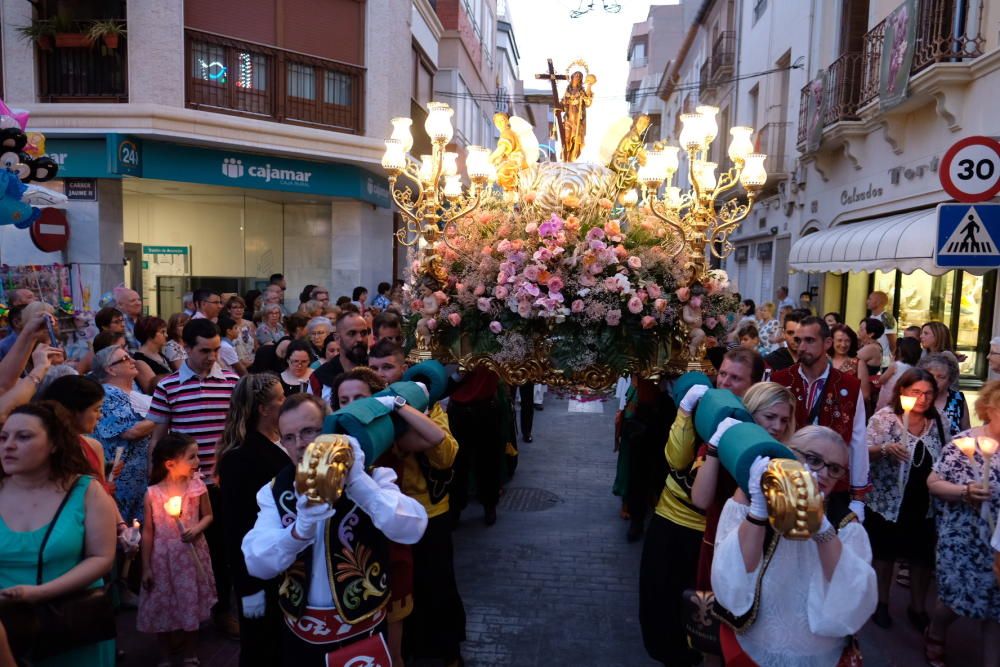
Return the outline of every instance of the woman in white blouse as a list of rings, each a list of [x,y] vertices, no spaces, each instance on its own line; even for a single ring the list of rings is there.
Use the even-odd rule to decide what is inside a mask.
[[[713,589],[727,625],[735,629],[736,651],[741,650],[761,667],[835,667],[843,655],[858,650],[852,636],[862,627],[875,609],[877,598],[875,573],[871,566],[871,550],[867,534],[844,503],[829,503],[821,528],[809,540],[795,541],[776,536],[767,526],[768,508],[759,483],[770,459],[759,456],[749,471],[750,502],[740,490],[725,505],[719,524],[712,570]],[[815,474],[821,491],[826,496],[849,471],[849,450],[841,438],[829,428],[809,425],[798,431],[788,445]],[[730,659],[733,635],[725,628],[723,645]]]

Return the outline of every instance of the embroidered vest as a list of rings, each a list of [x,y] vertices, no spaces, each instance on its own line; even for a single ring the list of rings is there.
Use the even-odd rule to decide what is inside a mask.
[[[323,537],[326,547],[326,568],[333,599],[338,613],[343,620],[355,624],[375,615],[389,602],[389,540],[373,524],[370,517],[344,493],[335,506],[336,514],[326,524]],[[313,547],[306,548],[286,572],[279,590],[279,605],[286,616],[296,620],[301,617],[305,608],[309,581],[313,564]],[[295,519],[294,466],[288,466],[279,473],[272,482],[272,492],[283,526],[291,525]]]
[[[738,616],[726,609],[713,597],[712,615],[731,628],[738,634],[745,632],[752,626],[756,619],[759,608],[763,577],[771,561],[781,538],[769,525],[764,528],[766,532],[763,548],[763,562],[756,582],[753,603],[747,612]],[[837,532],[852,522],[857,521],[857,516],[849,509],[849,496],[838,494],[830,497],[826,509],[826,515]]]
[[[845,374],[831,366],[822,394],[817,400],[820,402],[815,423],[828,427],[838,433],[849,447],[851,442],[857,401],[860,390],[860,383],[855,376]],[[771,375],[771,380],[790,389],[796,399],[796,427],[812,424],[808,403],[808,387],[799,372],[799,363]]]

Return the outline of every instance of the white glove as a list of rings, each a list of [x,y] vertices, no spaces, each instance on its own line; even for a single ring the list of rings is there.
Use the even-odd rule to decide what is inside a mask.
[[[355,460],[348,474],[344,489],[350,499],[351,499],[377,522],[392,512],[392,508],[383,493],[380,483],[365,471],[365,457],[357,440],[349,436]],[[378,478],[384,479],[384,472]],[[395,473],[391,474],[394,482]],[[375,470],[383,470],[381,467]]]
[[[395,410],[395,396],[373,396],[372,398],[377,401],[385,407],[391,410]]]
[[[418,381],[414,382],[423,392],[428,399],[429,399],[429,391],[425,383]]]
[[[763,475],[766,471],[771,459],[767,457],[758,456],[750,468],[749,472],[748,487],[750,498],[750,508],[749,515],[757,519],[766,519],[768,516],[768,510],[766,498],[761,488],[761,480]]]
[[[727,431],[734,426],[745,422],[743,422],[732,417],[728,417],[720,422],[709,441],[710,446],[717,448],[722,437],[725,433]]]
[[[863,523],[865,519],[865,505],[862,501],[858,500],[852,500],[849,504],[849,508],[856,516],[859,522],[859,523]]]
[[[241,597],[242,612],[244,617],[249,618],[260,618],[264,616],[265,610],[265,592],[262,590],[254,594]]]
[[[352,484],[358,481],[361,476],[367,477],[365,470],[365,456],[358,440],[351,436],[346,436],[351,446],[354,460],[352,466],[348,471],[345,483],[345,488],[350,488]]]
[[[691,414],[701,399],[708,390],[708,386],[699,384],[692,387],[686,392],[679,405],[679,409],[689,415]]]
[[[313,541],[316,536],[318,524],[334,516],[335,510],[328,503],[310,504],[304,494],[297,494],[296,511],[297,515],[292,530],[292,536],[302,541]]]

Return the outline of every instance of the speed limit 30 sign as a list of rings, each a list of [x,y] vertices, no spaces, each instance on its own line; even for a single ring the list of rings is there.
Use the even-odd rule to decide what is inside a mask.
[[[946,192],[958,201],[971,203],[987,201],[1000,193],[1000,142],[986,136],[972,136],[958,141],[947,150],[943,157],[939,175],[942,186]]]

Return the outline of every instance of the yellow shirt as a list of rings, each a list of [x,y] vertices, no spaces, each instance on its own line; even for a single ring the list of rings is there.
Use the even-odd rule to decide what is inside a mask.
[[[449,498],[447,493],[438,503],[431,503],[427,482],[415,453],[403,452],[394,446],[394,452],[402,464],[398,482],[402,492],[420,502],[426,510],[429,518],[439,516],[449,511]],[[440,470],[446,470],[452,467],[458,450],[458,444],[449,429],[447,415],[437,402],[427,415],[445,432],[445,437],[440,443],[423,453],[427,458],[431,467]]]
[[[705,518],[703,513],[694,507],[688,490],[672,474],[668,475],[655,510],[658,515],[681,526],[700,531],[705,531]],[[671,471],[679,471],[683,476],[696,459],[696,445],[693,421],[689,415],[679,412],[671,428],[665,448],[665,456]]]

